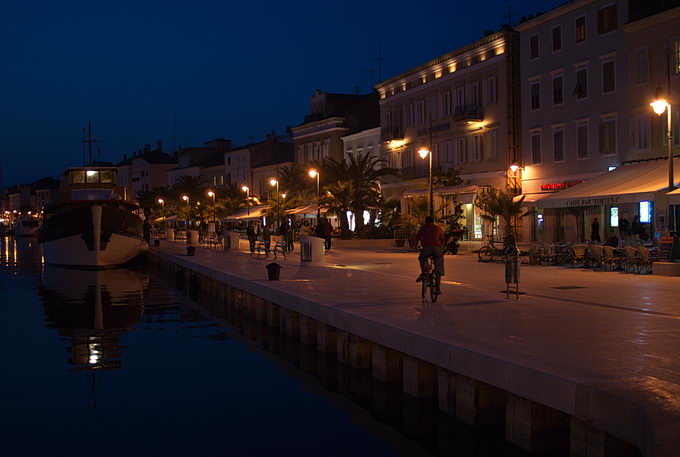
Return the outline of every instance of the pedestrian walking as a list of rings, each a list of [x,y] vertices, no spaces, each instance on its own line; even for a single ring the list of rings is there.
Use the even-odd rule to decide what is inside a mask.
[[[246,234],[249,242],[250,252],[253,253],[255,252],[255,246],[257,237],[257,233],[255,225],[253,221],[250,221],[246,230]]]
[[[325,241],[325,248],[328,252],[331,248],[331,240],[333,229],[332,225],[327,218],[323,218],[317,229],[319,233],[319,237],[323,238]]]

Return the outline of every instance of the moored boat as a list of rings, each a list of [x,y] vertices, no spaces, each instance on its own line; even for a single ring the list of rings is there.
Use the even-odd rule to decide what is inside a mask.
[[[143,236],[143,228],[142,219],[134,212],[139,208],[136,203],[123,200],[124,190],[115,185],[117,168],[108,166],[88,166],[68,169],[63,177],[59,201],[45,206],[43,215],[44,219],[40,234],[45,262],[52,265],[61,265],[91,268],[106,268],[124,264],[135,258],[146,246]]]
[[[35,218],[22,216],[15,222],[14,227],[14,236],[36,236],[38,232],[40,225],[39,220]]]

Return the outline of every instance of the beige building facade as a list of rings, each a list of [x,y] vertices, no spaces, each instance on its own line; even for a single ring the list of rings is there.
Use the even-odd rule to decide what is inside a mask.
[[[507,189],[509,181],[508,170],[510,165],[519,159],[520,122],[518,80],[517,33],[508,30],[493,33],[479,40],[380,83],[375,87],[379,91],[382,139],[381,157],[391,166],[401,171],[401,177],[383,180],[382,188],[386,198],[401,198],[405,210],[408,197],[427,195],[429,159],[421,159],[417,150],[427,147],[432,153],[434,174],[445,173],[453,168],[458,169],[465,184],[456,188],[435,188],[435,208],[453,199],[463,202],[469,239],[482,239],[483,225],[478,211],[473,204],[476,193],[484,187]]]

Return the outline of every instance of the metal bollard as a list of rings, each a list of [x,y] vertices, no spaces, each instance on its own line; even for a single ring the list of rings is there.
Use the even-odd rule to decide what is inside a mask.
[[[510,244],[504,252],[505,268],[506,299],[510,299],[510,292],[515,293],[517,302],[519,300],[520,270],[520,251],[514,244]]]

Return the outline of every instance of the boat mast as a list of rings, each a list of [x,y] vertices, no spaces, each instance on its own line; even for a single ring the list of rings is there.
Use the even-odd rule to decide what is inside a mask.
[[[88,146],[88,161],[85,165],[91,164],[92,162],[92,144],[98,141],[92,138],[92,136],[91,121],[88,121],[88,128],[87,139],[83,139],[82,142],[87,144]]]

